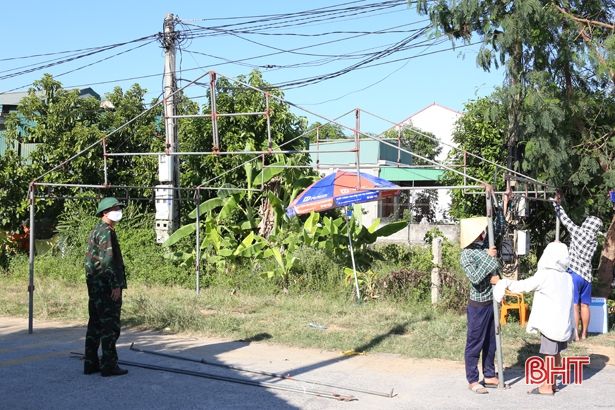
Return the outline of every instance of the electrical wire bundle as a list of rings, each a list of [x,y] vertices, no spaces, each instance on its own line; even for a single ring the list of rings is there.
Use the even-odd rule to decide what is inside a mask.
[[[176,18],[177,25],[175,34],[180,55],[180,72],[209,69],[224,64],[233,64],[263,70],[289,70],[320,67],[346,60],[356,61],[344,67],[300,78],[295,77],[273,84],[275,88],[288,89],[304,87],[336,78],[357,70],[403,61],[403,66],[398,68],[394,72],[404,67],[410,59],[452,49],[428,50],[448,40],[440,37],[432,38],[427,36],[431,24],[426,20],[373,29],[373,18],[386,14],[406,12],[411,2],[404,0],[372,1],[356,0],[318,8],[286,13],[189,20]],[[53,75],[59,77],[90,67],[158,41],[164,42],[164,34],[156,33],[127,41],[94,47],[0,59],[7,62],[40,59],[35,63],[29,63],[0,71],[0,81],[64,65],[112,51],[115,53]],[[262,47],[272,51],[238,58],[230,58],[199,50],[196,46],[195,39],[212,38],[234,38],[251,45]],[[396,35],[396,41],[357,50],[348,51],[349,47],[339,45],[353,41],[365,43],[364,39]],[[183,68],[183,53],[206,56],[215,61],[207,65]],[[317,41],[286,48],[278,47],[280,37],[287,39],[296,38],[321,38]],[[67,86],[67,88],[87,86],[147,78],[162,75],[158,73],[111,80]],[[390,57],[416,48],[423,48],[421,53],[396,59]],[[343,29],[343,23],[370,28],[369,30]],[[258,62],[279,55],[285,63]],[[255,36],[275,38],[272,43],[254,39]],[[25,88],[32,84],[26,84],[1,92],[0,94]],[[323,46],[336,52],[310,52]],[[394,73],[388,73],[369,86],[377,84]],[[327,25],[335,25],[335,30],[321,29]],[[288,56],[293,56],[297,61],[288,62]],[[341,53],[336,51],[341,48],[345,50]],[[255,47],[244,47],[249,51]]]

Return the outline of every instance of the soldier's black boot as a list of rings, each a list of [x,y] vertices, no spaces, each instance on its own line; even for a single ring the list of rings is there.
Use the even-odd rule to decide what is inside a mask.
[[[103,377],[116,376],[124,375],[128,373],[128,370],[120,368],[120,367],[116,365],[115,368],[109,369],[103,369],[101,370],[101,374]]]
[[[101,369],[98,361],[88,360],[86,359],[84,362],[84,374],[88,375],[91,374],[99,372]]]

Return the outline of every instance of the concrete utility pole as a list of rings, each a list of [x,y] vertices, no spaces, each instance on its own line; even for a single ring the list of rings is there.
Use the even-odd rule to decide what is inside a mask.
[[[165,150],[165,154],[159,156],[159,184],[155,191],[156,203],[156,238],[158,243],[164,242],[179,226],[179,189],[179,160],[178,155],[172,155],[178,151],[177,125],[176,120],[175,93],[177,86],[175,73],[176,67],[176,44],[178,40],[178,34],[175,30],[176,17],[172,14],[167,14],[164,20],[164,34],[161,39],[162,45],[165,51],[164,76],[164,84],[163,88],[164,98]]]

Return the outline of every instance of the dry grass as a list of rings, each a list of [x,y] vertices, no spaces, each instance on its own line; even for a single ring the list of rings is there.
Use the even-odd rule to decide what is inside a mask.
[[[346,295],[334,296],[315,293],[305,294],[262,294],[218,288],[207,288],[197,297],[192,290],[174,287],[149,287],[134,283],[125,293],[123,312],[123,325],[141,328],[194,333],[202,335],[254,340],[266,340],[271,343],[344,351],[348,350],[395,353],[411,357],[463,360],[466,327],[465,316],[437,310],[426,304],[405,304],[393,301],[381,300],[356,305]],[[87,321],[87,292],[83,283],[76,284],[53,279],[37,279],[34,302],[36,318]],[[506,365],[521,365],[525,359],[538,351],[539,337],[529,335],[517,324],[512,323],[503,328],[504,357]],[[26,317],[28,309],[27,281],[4,276],[0,280],[0,315]],[[611,347],[615,344],[615,333],[591,338],[591,343]],[[570,354],[586,354],[589,342],[571,345]]]

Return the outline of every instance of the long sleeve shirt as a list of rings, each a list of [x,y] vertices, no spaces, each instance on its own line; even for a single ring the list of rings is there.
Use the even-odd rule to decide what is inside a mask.
[[[122,254],[119,245],[116,234],[112,227],[106,223],[101,221],[96,226],[89,236],[87,253],[86,251],[85,264],[86,276],[88,280],[93,279],[98,280],[112,289],[117,288],[126,288],[126,280],[125,271]]]
[[[506,288],[515,293],[525,293],[534,291],[533,303],[526,330],[531,333],[538,331],[550,339],[558,341],[569,341],[574,331],[573,297],[572,299],[573,288],[572,277],[566,271],[568,260],[568,252],[562,243],[552,243],[545,250],[539,262],[537,271],[534,276],[524,280],[514,281],[507,279],[500,280],[494,290],[494,298],[500,302]]]
[[[497,274],[500,269],[500,265],[497,259],[488,255],[486,251],[489,247],[488,237],[483,241],[476,241],[461,251],[460,259],[461,265],[470,282],[470,300],[477,302],[487,302],[493,300],[492,287],[490,283],[490,277]],[[494,235],[497,240],[503,230],[505,222],[504,217],[502,212],[496,212],[496,217],[494,221]]]
[[[602,223],[597,217],[588,217],[582,225],[578,226],[569,218],[564,210],[559,204],[555,203],[554,206],[557,215],[570,234],[571,239],[569,248],[570,262],[570,269],[579,275],[586,281],[591,283],[592,279],[592,259],[598,244],[596,238],[596,233],[600,228]]]

